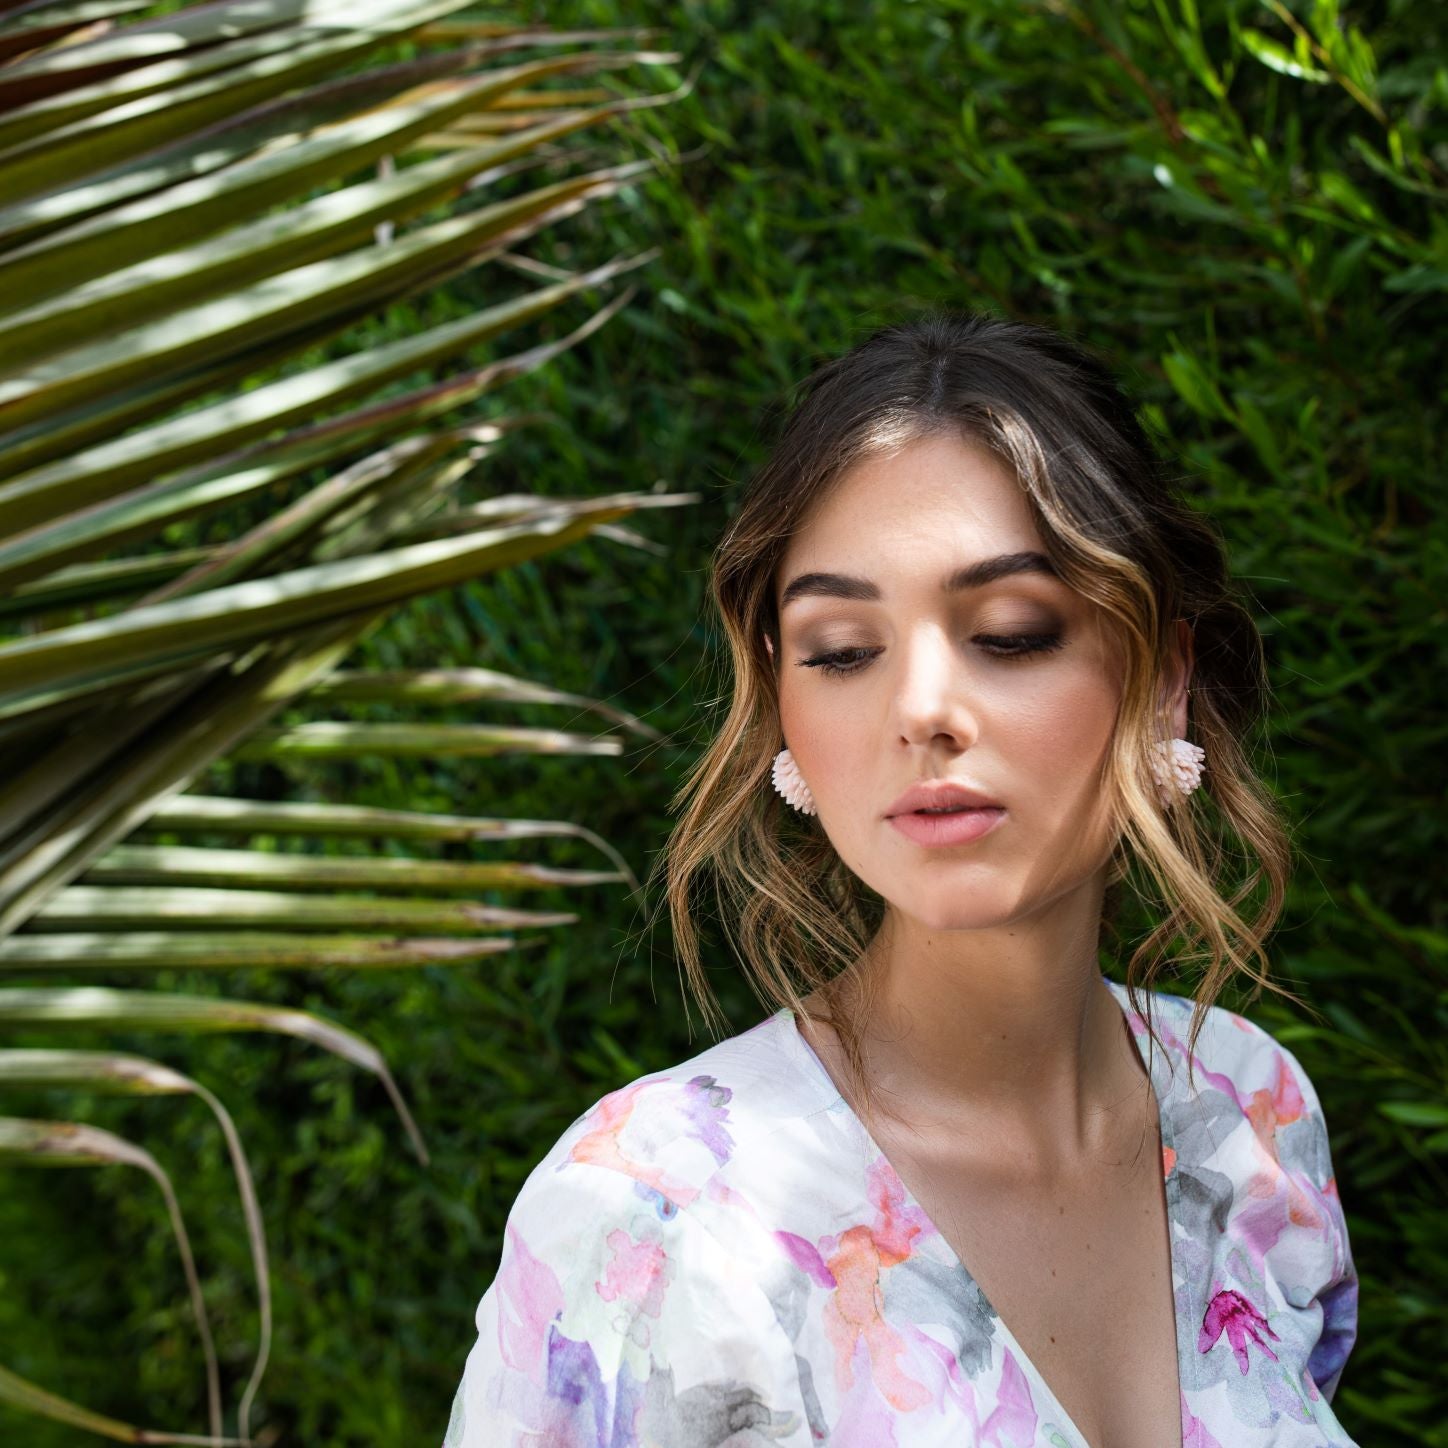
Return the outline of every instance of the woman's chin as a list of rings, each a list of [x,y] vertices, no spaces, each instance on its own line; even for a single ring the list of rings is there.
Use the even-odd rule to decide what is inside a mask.
[[[899,915],[909,918],[916,927],[935,933],[993,929],[1011,924],[1020,914],[1018,902],[994,898],[994,892],[967,886],[950,891],[932,892],[930,897],[897,898],[890,902]]]

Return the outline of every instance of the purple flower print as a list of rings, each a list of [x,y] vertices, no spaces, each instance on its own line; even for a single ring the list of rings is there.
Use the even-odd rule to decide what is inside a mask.
[[[1259,1329],[1276,1341],[1281,1341],[1264,1318],[1244,1296],[1234,1290],[1221,1290],[1213,1297],[1206,1310],[1198,1342],[1199,1353],[1207,1353],[1225,1331],[1243,1376],[1249,1372],[1247,1341],[1249,1335],[1269,1358],[1276,1362],[1276,1356],[1259,1334]]]
[[[734,1094],[730,1088],[719,1085],[715,1077],[701,1073],[689,1080],[684,1090],[684,1098],[681,1104],[683,1114],[690,1123],[688,1134],[706,1146],[721,1165],[729,1161],[733,1144],[727,1125],[730,1113],[727,1104]]]

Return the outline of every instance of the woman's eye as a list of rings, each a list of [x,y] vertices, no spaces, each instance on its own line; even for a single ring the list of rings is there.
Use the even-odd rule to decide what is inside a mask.
[[[999,636],[977,635],[974,641],[985,647],[987,651],[1001,657],[1015,657],[1052,651],[1062,646],[1061,636],[1057,633]]]
[[[1056,633],[1006,635],[976,635],[973,640],[993,656],[1001,658],[1018,658],[1054,651],[1062,646],[1061,634]],[[861,671],[881,649],[861,647],[831,651],[800,661],[801,666],[819,669],[825,676],[840,677]]]
[[[801,666],[820,669],[823,674],[829,676],[841,676],[858,672],[879,650],[867,648],[854,648],[823,653],[801,661]]]

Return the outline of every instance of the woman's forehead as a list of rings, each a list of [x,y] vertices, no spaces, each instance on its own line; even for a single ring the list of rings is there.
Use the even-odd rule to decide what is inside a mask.
[[[873,579],[894,573],[917,577],[924,568],[948,574],[1007,555],[1045,553],[1032,511],[1020,485],[999,460],[958,446],[927,447],[923,442],[884,457],[862,460],[825,493],[796,528],[782,554],[773,582],[779,602],[798,574],[829,572]]]
[[[945,518],[995,527],[1020,521],[1030,525],[1031,515],[1025,492],[1003,461],[981,444],[968,443],[950,434],[915,441],[884,453],[868,455],[854,462],[816,499],[796,529],[792,542],[857,528],[864,513],[873,524],[904,528],[927,525],[927,520]]]

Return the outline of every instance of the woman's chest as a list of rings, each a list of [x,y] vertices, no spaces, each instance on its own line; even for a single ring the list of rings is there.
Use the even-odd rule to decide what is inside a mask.
[[[869,1155],[803,1137],[775,1177],[752,1192],[749,1212],[721,1193],[716,1227],[765,1291],[783,1331],[779,1398],[799,1391],[808,1441],[894,1442],[897,1448],[1107,1448],[1177,1448],[1183,1441],[1308,1446],[1348,1443],[1306,1371],[1323,1326],[1314,1293],[1332,1270],[1331,1252],[1308,1247],[1310,1234],[1268,1231],[1264,1214],[1277,1203],[1288,1222],[1302,1205],[1284,1189],[1264,1196],[1262,1178],[1248,1171],[1251,1142],[1230,1132],[1202,1132],[1188,1119],[1162,1148],[1156,1137],[1113,1157],[1121,1171],[1032,1190],[989,1189],[989,1172],[913,1160],[899,1141]]]
[[[972,1278],[1019,1353],[1018,1368],[1028,1391],[1053,1397],[1084,1444],[1092,1448],[1176,1448],[1182,1441],[1177,1328],[1168,1211],[1155,1130],[1134,1153],[1113,1152],[1082,1174],[1040,1188],[994,1187],[978,1169],[942,1162],[915,1168],[907,1185],[952,1254]]]

